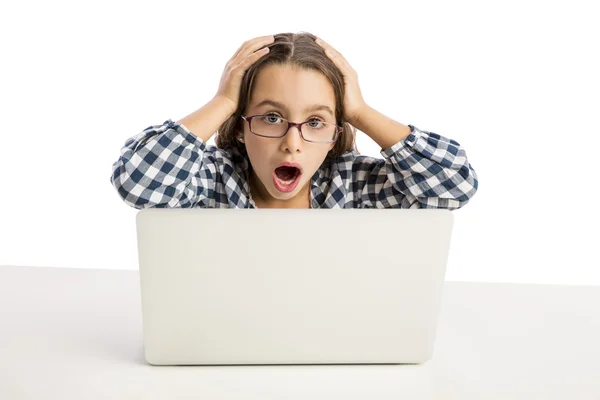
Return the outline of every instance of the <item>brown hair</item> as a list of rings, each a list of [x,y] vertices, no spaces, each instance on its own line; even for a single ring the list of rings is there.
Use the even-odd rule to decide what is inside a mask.
[[[282,33],[273,35],[275,39],[272,44],[266,46],[271,48],[268,53],[257,60],[246,72],[242,80],[238,105],[236,111],[220,126],[215,137],[216,146],[220,148],[235,147],[243,154],[247,154],[245,145],[237,140],[237,132],[243,131],[243,125],[244,121],[241,116],[250,100],[252,90],[256,77],[261,69],[269,65],[277,65],[297,67],[310,70],[314,70],[323,74],[333,86],[335,98],[335,113],[336,123],[343,128],[336,141],[335,146],[327,153],[326,160],[336,158],[348,151],[354,150],[359,154],[355,143],[356,129],[343,119],[344,83],[342,74],[338,67],[331,61],[320,46],[314,42],[315,36],[309,33],[301,32],[299,33]]]

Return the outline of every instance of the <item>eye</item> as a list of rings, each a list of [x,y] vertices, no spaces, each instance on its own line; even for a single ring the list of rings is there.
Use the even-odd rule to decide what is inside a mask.
[[[275,124],[276,122],[267,120],[270,118],[273,118],[280,119],[278,115],[274,113],[270,112],[272,113],[265,114],[263,118],[266,122]]]
[[[312,128],[320,128],[324,126],[323,121],[319,118],[313,118],[308,121],[309,126]],[[309,124],[314,124],[316,123],[317,125],[311,125]],[[321,124],[322,125],[319,125],[317,124]]]
[[[269,113],[263,115],[263,118],[269,123],[268,118],[272,118],[276,117],[281,118],[278,113],[273,112],[269,112]],[[317,116],[313,116],[306,120],[306,121],[311,123],[318,122],[325,122],[323,118]]]

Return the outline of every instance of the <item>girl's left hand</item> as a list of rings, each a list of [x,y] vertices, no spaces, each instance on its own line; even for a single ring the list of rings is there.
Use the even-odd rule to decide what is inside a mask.
[[[340,53],[327,43],[318,37],[315,41],[318,44],[324,49],[325,53],[341,71],[343,75],[345,89],[344,104],[344,114],[345,118],[351,125],[355,126],[355,123],[359,120],[361,112],[364,112],[367,106],[362,96],[359,86],[357,73],[349,64],[345,58]]]

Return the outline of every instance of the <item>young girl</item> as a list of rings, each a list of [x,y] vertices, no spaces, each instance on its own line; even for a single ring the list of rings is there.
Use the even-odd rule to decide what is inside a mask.
[[[459,143],[443,136],[394,121],[367,105],[361,96],[357,75],[341,54],[328,44],[308,33],[285,33],[255,38],[244,43],[226,64],[217,93],[209,103],[177,122],[168,119],[160,125],[150,126],[125,142],[119,158],[112,166],[111,182],[124,202],[135,209],[154,207],[169,208],[443,208],[454,210],[466,205],[478,189],[477,176]],[[381,148],[382,159],[359,155],[355,145],[355,127],[370,136]],[[206,143],[218,128],[215,147]]]

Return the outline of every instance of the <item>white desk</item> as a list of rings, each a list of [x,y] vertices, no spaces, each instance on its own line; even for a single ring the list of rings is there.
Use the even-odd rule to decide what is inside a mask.
[[[144,361],[139,278],[138,271],[126,271],[0,266],[0,399],[203,399],[447,399],[600,399],[600,287],[451,282],[445,284],[439,327],[433,359],[422,365],[287,365],[223,366],[151,366]]]

